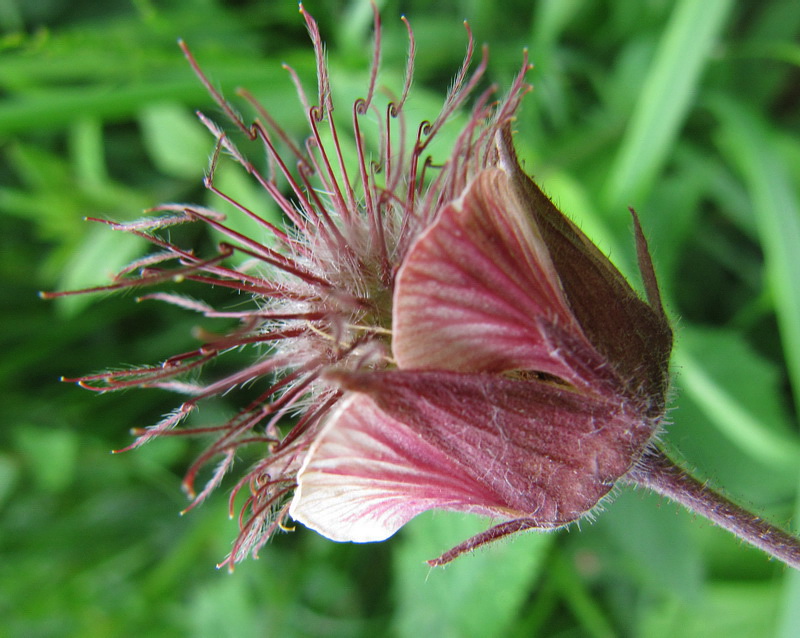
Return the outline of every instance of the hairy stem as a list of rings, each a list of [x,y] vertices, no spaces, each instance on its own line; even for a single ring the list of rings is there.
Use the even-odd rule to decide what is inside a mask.
[[[769,523],[733,503],[720,494],[710,489],[676,465],[657,448],[645,454],[636,466],[625,478],[627,482],[644,487],[669,498],[731,532],[744,541],[763,550],[771,556],[800,571],[800,539]]]

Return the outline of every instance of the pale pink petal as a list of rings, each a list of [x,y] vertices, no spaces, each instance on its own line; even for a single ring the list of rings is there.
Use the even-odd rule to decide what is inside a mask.
[[[518,381],[495,375],[396,371],[358,374],[342,373],[334,378],[354,394],[343,401],[309,451],[298,477],[299,487],[290,510],[293,517],[331,539],[361,542],[383,540],[420,512],[431,508],[482,513],[506,519],[526,517],[532,527],[553,528],[579,518],[598,503],[620,476],[629,470],[651,437],[652,427],[627,410],[624,403],[584,395],[556,384],[536,380]]]
[[[661,302],[653,266],[638,218],[632,209],[636,248],[642,280],[647,291],[648,303],[641,299],[617,269],[573,222],[564,216],[533,181],[522,170],[513,147],[510,128],[506,128],[496,136],[499,164],[508,175],[511,188],[524,215],[537,227],[547,247],[564,295],[583,334],[607,363],[606,368],[613,368],[618,378],[618,385],[628,397],[641,402],[643,411],[654,416],[663,414],[665,393],[669,383],[669,356],[672,349],[672,333]]]
[[[620,397],[589,395],[551,382],[509,379],[499,375],[467,374],[438,371],[389,371],[370,373],[343,373],[335,377],[344,389],[368,394],[381,410],[442,451],[462,469],[462,475],[474,478],[489,489],[506,508],[550,522],[570,521],[592,507],[631,466],[640,455],[653,435],[653,424],[639,416],[638,407]]]
[[[302,524],[335,541],[371,542],[385,540],[417,514],[435,508],[512,516],[483,484],[464,475],[463,469],[442,451],[423,439],[416,433],[379,410],[368,396],[355,394],[344,400],[332,415],[328,423],[313,444],[298,475],[298,486],[290,508],[290,515]]]
[[[467,372],[499,372],[511,370],[535,370],[555,375],[573,382],[574,372],[563,359],[563,344],[588,350],[581,359],[596,359],[596,366],[602,363],[585,339],[566,301],[548,251],[532,218],[517,205],[506,172],[491,168],[480,173],[459,200],[443,208],[436,220],[416,241],[398,273],[394,295],[393,322],[393,353],[400,368],[446,369]]]

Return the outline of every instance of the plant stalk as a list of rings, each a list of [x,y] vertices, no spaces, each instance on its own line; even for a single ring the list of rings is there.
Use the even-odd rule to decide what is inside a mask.
[[[800,539],[749,512],[708,487],[671,461],[661,450],[654,449],[647,452],[623,480],[629,483],[647,488],[684,506],[689,510],[706,518],[734,534],[742,540],[764,551],[774,558],[800,571]]]

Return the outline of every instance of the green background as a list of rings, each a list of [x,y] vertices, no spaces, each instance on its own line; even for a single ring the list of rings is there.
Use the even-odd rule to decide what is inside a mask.
[[[313,57],[296,3],[286,1],[141,0],[135,1],[0,0],[0,251],[2,317],[0,322],[0,636],[665,636],[800,636],[800,577],[658,497],[625,488],[595,519],[557,534],[524,534],[432,571],[423,563],[486,524],[460,515],[425,514],[382,545],[336,545],[304,529],[274,538],[257,561],[242,563],[232,575],[213,567],[226,556],[237,527],[227,516],[225,488],[184,518],[180,479],[199,448],[181,439],[163,440],[128,454],[108,454],[130,442],[129,428],[152,424],[179,399],[155,390],[99,396],[58,382],[59,375],[74,376],[122,364],[155,362],[193,345],[198,316],[154,303],[135,304],[133,294],[40,301],[35,292],[97,284],[146,249],[139,242],[82,220],[86,216],[133,220],[147,207],[165,201],[215,202],[201,187],[213,141],[191,115],[197,107],[222,120],[174,43],[182,36],[226,95],[246,85],[294,136],[303,136],[303,115],[281,63],[290,62],[312,88]],[[506,87],[526,45],[537,68],[517,123],[519,152],[544,189],[630,274],[633,261],[627,205],[636,206],[645,227],[677,334],[672,408],[662,440],[673,454],[743,505],[782,525],[799,525],[800,441],[797,418],[800,381],[800,2],[735,3],[731,0],[622,2],[581,0],[398,2],[380,2],[385,29],[385,81],[399,80],[405,63],[405,13],[419,42],[415,88],[420,119],[434,117],[466,45],[463,18],[491,49],[490,79]],[[369,3],[308,1],[305,6],[320,22],[336,82],[349,97],[366,88],[371,36]],[[221,170],[224,189],[268,214],[275,214],[264,194],[234,171]]]

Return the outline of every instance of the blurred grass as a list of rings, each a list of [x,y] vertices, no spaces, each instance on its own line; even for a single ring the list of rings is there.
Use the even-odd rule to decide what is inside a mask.
[[[274,539],[258,562],[245,563],[231,577],[212,568],[226,554],[236,526],[226,518],[224,493],[181,519],[180,477],[197,448],[175,439],[113,458],[107,451],[127,445],[129,428],[154,422],[175,404],[175,397],[145,392],[99,397],[56,383],[57,378],[129,363],[154,362],[191,344],[197,318],[123,295],[62,304],[40,302],[36,290],[98,283],[143,248],[139,243],[81,221],[84,216],[135,219],[143,208],[165,201],[211,201],[199,185],[213,146],[191,114],[198,107],[222,121],[174,44],[184,37],[210,76],[229,96],[245,85],[298,137],[304,120],[280,63],[288,60],[310,84],[313,61],[296,2],[196,0],[29,3],[11,0],[0,9],[0,206],[2,445],[0,453],[0,636],[253,636],[482,635],[800,636],[800,580],[753,550],[656,498],[626,490],[596,520],[564,533],[520,537],[430,574],[423,561],[470,534],[476,522],[443,514],[421,517],[394,539],[379,545],[335,545],[304,530]],[[779,523],[800,519],[798,409],[800,402],[800,89],[800,4],[778,0],[752,5],[727,1],[624,3],[577,0],[404,2],[384,1],[386,78],[402,77],[406,43],[400,13],[408,15],[418,39],[415,115],[430,118],[464,52],[463,17],[491,48],[491,78],[504,86],[518,66],[523,45],[530,48],[536,88],[518,117],[518,146],[529,170],[628,273],[634,263],[625,205],[635,204],[649,237],[671,314],[677,322],[676,390],[664,444],[737,500]],[[365,1],[304,3],[319,20],[347,100],[366,84],[370,17]],[[262,193],[231,171],[224,186],[262,211],[269,206]]]

